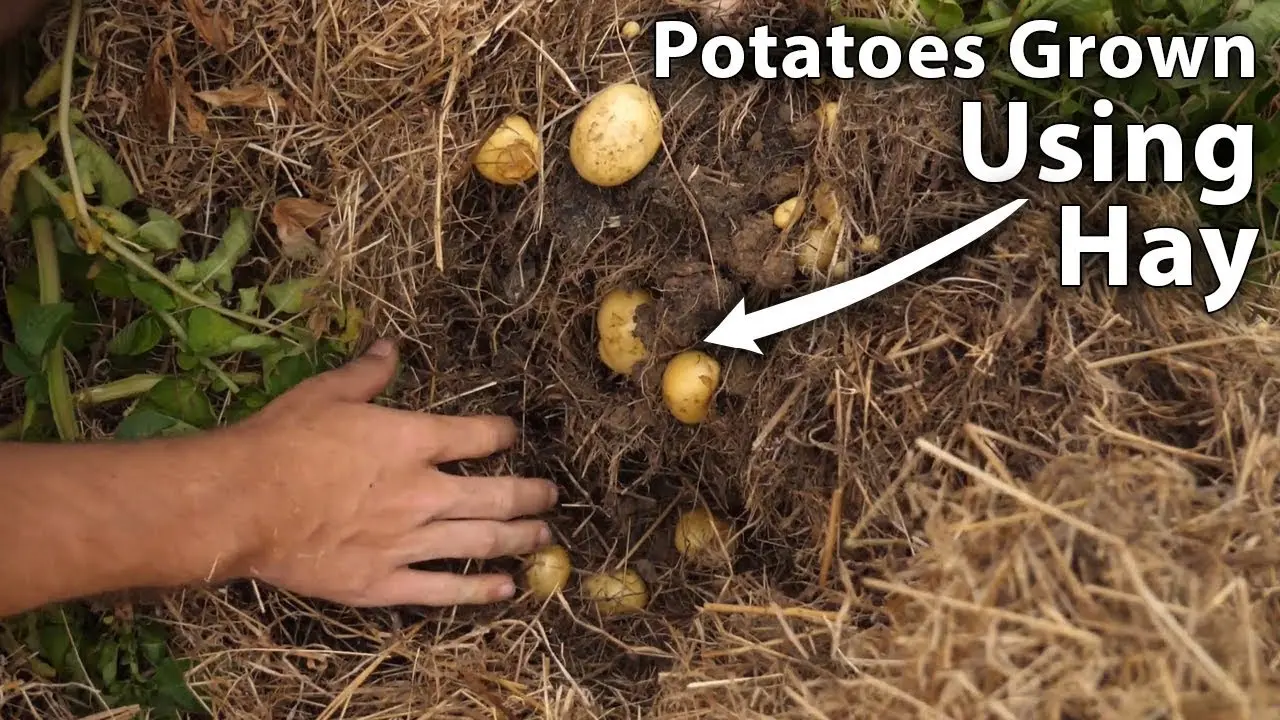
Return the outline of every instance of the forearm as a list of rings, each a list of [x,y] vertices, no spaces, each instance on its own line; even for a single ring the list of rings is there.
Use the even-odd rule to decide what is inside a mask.
[[[0,569],[0,618],[52,602],[130,588],[179,586],[207,581],[216,582],[235,575],[252,538],[251,506],[237,489],[233,443],[223,442],[221,434],[148,442],[55,445],[0,443]]]

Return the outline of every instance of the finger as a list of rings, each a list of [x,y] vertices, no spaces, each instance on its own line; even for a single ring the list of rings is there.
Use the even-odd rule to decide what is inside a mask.
[[[508,599],[515,594],[514,583],[510,576],[501,574],[481,575],[465,575],[402,569],[396,571],[372,588],[368,596],[369,603],[380,606],[401,605],[414,605],[437,606],[488,604]]]
[[[339,368],[321,374],[308,380],[301,386],[305,392],[313,392],[325,395],[336,400],[355,402],[369,402],[389,385],[394,376],[397,362],[397,353],[393,343],[384,339],[376,342],[360,357]]]
[[[429,496],[428,502],[433,508],[430,519],[441,520],[508,520],[543,513],[553,508],[558,500],[558,487],[547,480],[506,476],[502,477],[467,477],[438,473],[438,481],[434,487],[423,489]]]
[[[518,437],[518,431],[512,418],[497,416],[445,416],[431,415],[424,417],[428,426],[424,429],[431,447],[429,461],[439,464],[469,459],[481,459],[511,447]]]
[[[529,554],[551,542],[550,528],[543,521],[529,520],[508,522],[473,520],[436,522],[420,527],[409,533],[397,550],[395,560],[399,565],[443,559],[488,559]]]

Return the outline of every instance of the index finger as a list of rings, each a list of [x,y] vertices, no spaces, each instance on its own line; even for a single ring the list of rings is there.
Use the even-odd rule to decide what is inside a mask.
[[[512,418],[500,416],[478,416],[427,416],[427,434],[428,460],[438,464],[471,459],[481,459],[511,447],[519,436],[517,428]]]

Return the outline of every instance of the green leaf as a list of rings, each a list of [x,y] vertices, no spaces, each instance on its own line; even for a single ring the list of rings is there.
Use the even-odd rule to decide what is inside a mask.
[[[1280,0],[1264,0],[1254,5],[1251,11],[1246,17],[1226,22],[1217,28],[1216,34],[1225,35],[1236,35],[1241,34],[1250,37],[1261,50],[1268,48],[1280,38]]]
[[[108,343],[107,352],[113,355],[123,355],[128,356],[139,355],[149,352],[163,339],[166,329],[159,319],[149,313],[135,319],[119,331]]]
[[[268,405],[272,398],[269,394],[257,388],[242,388],[241,392],[236,396],[236,402],[227,409],[226,418],[229,423],[239,422],[255,414]]]
[[[964,24],[964,11],[955,0],[919,0],[920,9],[938,30],[945,33]]]
[[[138,224],[126,214],[112,207],[106,207],[90,206],[90,215],[107,230],[117,236],[125,238],[132,238],[139,229]]]
[[[39,642],[38,651],[60,675],[65,678],[72,674],[70,666],[74,664],[74,658],[69,658],[72,641],[66,625],[58,619],[51,617],[41,623],[39,630]]]
[[[178,306],[171,293],[163,286],[156,282],[149,280],[130,278],[128,282],[129,289],[133,296],[151,308],[161,312],[171,312]]]
[[[98,266],[98,270],[93,279],[93,287],[96,292],[106,297],[114,299],[129,299],[135,296],[130,288],[130,282],[126,273],[120,266],[109,263],[105,263]]]
[[[191,691],[184,678],[184,664],[171,658],[165,658],[158,666],[152,680],[158,695],[172,705],[176,709],[194,713],[203,710],[203,706]]]
[[[318,280],[314,278],[304,278],[286,281],[267,286],[262,290],[264,295],[274,308],[282,312],[292,314],[301,312],[308,293],[318,286]]]
[[[72,322],[62,337],[63,346],[69,353],[78,353],[87,347],[90,340],[98,334],[99,317],[97,309],[91,300],[87,298],[81,298],[75,302],[75,310],[72,318]]]
[[[188,314],[186,328],[188,349],[193,355],[209,357],[236,352],[236,341],[249,333],[246,329],[209,308],[197,307]]]
[[[195,264],[184,258],[174,270],[172,276],[177,281],[187,285],[211,283],[224,292],[229,292],[233,287],[232,271],[249,250],[252,238],[253,218],[249,212],[240,208],[231,210],[228,224],[219,242],[209,256]]]
[[[180,247],[180,240],[184,230],[183,226],[178,221],[162,211],[152,208],[147,211],[149,220],[140,227],[137,232],[137,241],[146,248],[159,252],[170,252],[176,250]]]
[[[148,405],[167,416],[181,421],[191,426],[204,429],[211,427],[217,422],[209,399],[200,387],[187,378],[164,378],[151,389],[144,400]]]
[[[176,357],[176,362],[179,368],[185,372],[189,372],[200,367],[200,358],[187,353],[179,352]]]
[[[72,151],[83,180],[88,180],[104,206],[119,208],[136,197],[136,192],[127,174],[115,161],[108,152],[77,130],[73,129],[71,141]]]
[[[264,374],[264,386],[269,395],[273,397],[278,396],[291,389],[303,381],[316,374],[317,369],[313,360],[307,354],[299,354],[284,357],[270,367]]]
[[[5,287],[6,309],[11,322],[17,324],[30,309],[39,305],[37,295],[21,287],[18,282]]]
[[[179,435],[197,431],[197,428],[149,407],[140,407],[123,419],[116,429],[114,438],[120,440],[134,440],[155,437]]]
[[[28,376],[24,385],[24,394],[27,401],[43,406],[49,404],[49,396],[47,378],[43,373]]]
[[[20,318],[15,323],[15,338],[18,345],[29,357],[43,359],[47,353],[60,339],[71,323],[75,309],[71,303],[62,302],[58,303],[36,305],[23,312]]]
[[[42,373],[41,364],[30,358],[19,348],[15,345],[5,343],[0,351],[4,366],[11,375],[18,378],[28,378],[38,376]]]
[[[101,646],[98,661],[98,667],[103,685],[107,687],[113,686],[117,678],[118,666],[119,645],[117,642],[108,640]]]
[[[241,288],[238,292],[239,298],[239,311],[244,314],[255,315],[260,308],[260,290],[256,287]]]

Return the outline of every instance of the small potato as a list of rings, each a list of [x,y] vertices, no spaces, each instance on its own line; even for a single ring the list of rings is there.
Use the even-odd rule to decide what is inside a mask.
[[[706,508],[699,508],[683,514],[676,525],[674,540],[676,548],[680,554],[696,562],[703,563],[725,557],[726,553],[731,556],[737,544],[732,536],[732,529],[727,522],[715,516]]]
[[[541,599],[548,598],[564,588],[568,582],[572,567],[570,558],[566,549],[558,545],[553,545],[541,549],[530,558],[525,573],[526,584],[534,595]]]
[[[634,39],[640,35],[642,30],[640,24],[635,21],[627,21],[622,27],[620,32],[623,39],[628,40]]]
[[[542,149],[541,142],[533,128],[526,119],[518,115],[510,115],[485,139],[473,159],[473,166],[480,175],[493,182],[502,185],[517,185],[537,175]]]
[[[711,400],[720,380],[720,365],[714,358],[700,351],[690,350],[676,355],[667,364],[661,381],[664,401],[672,415],[682,423],[692,425],[703,422],[708,414]]]
[[[860,252],[871,254],[879,252],[881,248],[881,239],[875,234],[862,236],[858,248]]]
[[[636,335],[636,312],[642,306],[652,302],[652,296],[644,290],[619,288],[609,292],[604,296],[597,314],[596,323],[599,338],[597,346],[599,356],[606,366],[620,375],[630,375],[637,364],[647,357],[648,351],[641,338]]]
[[[579,114],[570,136],[570,159],[577,172],[586,181],[601,187],[612,187],[624,184],[640,174],[654,157],[662,143],[662,118],[654,96],[644,88],[632,83],[620,83],[607,88],[594,97]]]
[[[798,218],[797,210],[800,198],[796,197],[792,197],[778,205],[775,209],[773,215],[773,220],[774,224],[779,230],[783,230],[791,226]]]
[[[833,101],[829,101],[822,104],[815,113],[823,130],[827,130],[835,126],[838,120],[839,104]]]
[[[838,226],[826,225],[828,226],[813,229],[808,232],[798,250],[796,260],[797,267],[804,273],[810,277],[826,273],[831,266],[837,248],[839,236]]]
[[[815,209],[820,217],[829,221],[839,216],[840,210],[835,190],[828,183],[823,182],[816,187],[813,194],[813,204]]]
[[[593,575],[583,581],[582,586],[585,593],[594,603],[601,615],[606,616],[637,612],[641,610],[647,605],[648,595],[646,586],[642,578],[635,571],[627,569]]]

